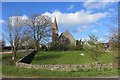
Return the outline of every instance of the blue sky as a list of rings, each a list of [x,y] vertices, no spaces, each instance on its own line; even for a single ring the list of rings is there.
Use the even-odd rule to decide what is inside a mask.
[[[3,2],[2,5],[2,19],[0,20],[0,24],[2,23],[4,24],[8,18],[9,16],[19,14],[23,16],[29,16],[33,14],[41,14],[46,15],[52,18],[52,21],[56,16],[58,24],[59,32],[60,33],[64,32],[65,30],[69,30],[76,40],[77,39],[81,39],[79,38],[88,39],[88,34],[94,34],[98,36],[100,41],[104,41],[105,42],[109,39],[105,36],[108,36],[109,32],[109,27],[108,29],[107,24],[109,24],[113,26],[115,26],[118,24],[112,21],[115,17],[117,17],[118,12],[117,7],[118,9],[118,3],[116,2]],[[0,37],[1,39],[1,35]]]

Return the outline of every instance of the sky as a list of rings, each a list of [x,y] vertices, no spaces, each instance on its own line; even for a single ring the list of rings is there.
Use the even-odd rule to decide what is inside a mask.
[[[7,23],[7,21],[8,17],[14,15],[19,14],[25,17],[29,16],[33,14],[41,14],[46,15],[52,18],[52,22],[56,16],[59,30],[59,34],[67,30],[73,35],[76,40],[78,39],[78,40],[82,38],[83,40],[88,39],[88,38],[90,34],[94,34],[99,37],[99,41],[106,42],[108,41],[109,29],[108,25],[115,26],[117,25],[117,22],[112,21],[116,18],[117,18],[118,10],[118,3],[116,2],[3,2],[2,5],[2,19],[0,19],[0,25],[1,23],[3,28],[4,27],[3,24]],[[0,36],[0,40],[2,37],[3,36]],[[1,30],[1,26],[0,28]],[[4,31],[3,29],[2,31]]]

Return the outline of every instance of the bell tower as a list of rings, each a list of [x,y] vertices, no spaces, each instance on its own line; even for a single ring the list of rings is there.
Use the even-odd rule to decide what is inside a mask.
[[[57,22],[55,17],[54,22],[52,29],[52,42],[55,43],[58,39],[58,27]]]

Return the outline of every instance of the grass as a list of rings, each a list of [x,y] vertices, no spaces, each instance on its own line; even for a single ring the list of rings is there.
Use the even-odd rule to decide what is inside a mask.
[[[38,52],[35,56],[35,57],[32,62],[32,64],[83,64],[96,62],[90,57],[92,56],[90,56],[92,52],[82,51],[45,51],[47,52],[43,51],[45,52],[41,51],[43,52]],[[115,61],[115,57],[117,57],[117,53],[109,52],[109,53],[107,52],[105,53],[101,53],[101,55],[99,61],[99,62],[110,63]],[[84,54],[84,56],[83,56],[79,54]]]
[[[24,77],[39,78],[45,78],[43,77],[48,78],[58,78],[56,77],[60,78],[58,77],[62,78],[63,76],[63,78],[70,77],[86,77],[101,76],[108,76],[113,75],[111,76],[116,75],[117,75],[117,69],[108,70],[102,71],[96,71],[82,72],[74,72],[70,71],[72,72],[58,71],[53,71],[41,69],[38,70],[34,69],[29,69],[17,67],[18,66],[3,65],[3,76],[11,76]]]
[[[110,70],[106,69],[102,70],[97,70],[93,68],[89,70],[83,70],[66,72],[68,71],[53,71],[42,69],[29,69],[23,68],[16,66],[15,67],[15,62],[12,62],[11,58],[11,54],[5,54],[3,55],[2,56],[2,73],[3,77],[22,77],[39,78],[60,78],[75,77],[73,78],[78,77],[93,77],[98,76],[96,77],[101,76],[112,76],[110,75],[114,76],[118,75],[118,69],[116,68]],[[36,55],[33,62],[32,63],[35,64],[54,64],[52,63],[57,64],[59,61],[59,64],[67,64],[65,63],[69,64],[71,62],[72,64],[76,64],[83,63],[81,64],[88,63],[89,63],[94,60],[90,59],[89,53],[82,51],[58,51],[60,52],[56,51],[46,51],[48,52],[43,51],[45,52],[40,52],[36,54]],[[104,53],[106,54],[102,54],[101,58],[101,62],[103,59],[103,61],[105,60],[107,62],[111,62],[113,57],[114,56],[118,55],[114,53]],[[22,57],[26,55],[23,53],[18,53],[17,56],[16,61]],[[79,53],[84,53],[85,55],[84,57],[79,55],[81,54]],[[34,62],[35,61],[36,59],[36,62]]]

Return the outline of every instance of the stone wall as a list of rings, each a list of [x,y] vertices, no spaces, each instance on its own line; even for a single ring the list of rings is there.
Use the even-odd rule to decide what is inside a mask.
[[[117,68],[118,64],[116,63],[105,63],[107,64],[103,63],[97,63],[97,62],[89,64],[54,64],[56,65],[52,64],[42,64],[40,65],[30,64],[35,55],[36,51],[31,52],[29,55],[28,55],[21,59],[16,62],[16,66],[23,67],[23,68],[27,68],[42,69],[52,70],[63,71],[77,71],[81,69],[85,70],[88,69],[94,69],[92,68],[97,69],[102,69],[107,68],[108,69]]]
[[[94,68],[99,69],[106,68],[111,69],[117,67],[117,63],[111,63],[103,64],[99,63],[85,64],[81,65],[83,64],[69,64],[65,65],[61,64],[63,65],[58,64],[54,65],[51,64],[39,65],[28,64],[20,62],[16,62],[16,66],[23,67],[24,68],[28,68],[41,69],[53,70],[62,71],[69,71],[81,69],[90,69]]]

